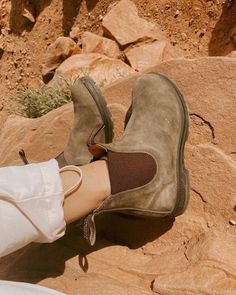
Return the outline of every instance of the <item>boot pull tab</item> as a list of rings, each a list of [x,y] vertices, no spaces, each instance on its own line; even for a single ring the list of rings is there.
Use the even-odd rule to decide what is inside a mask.
[[[105,127],[105,125],[103,124],[99,124],[94,128],[87,141],[87,144],[89,152],[95,157],[93,158],[100,158],[106,155],[107,152],[104,146],[96,143],[95,140],[95,138],[99,132],[101,132]]]
[[[88,241],[91,246],[95,246],[94,245],[96,241],[96,227],[94,219],[95,215],[95,214],[92,213],[85,218],[84,223],[83,231],[84,233],[84,238]]]
[[[98,124],[92,131],[87,141],[87,146],[90,147],[88,146],[97,144],[95,142],[95,138],[99,132],[101,132],[104,128],[105,130],[105,125],[103,124]]]
[[[18,152],[21,159],[25,165],[29,164],[28,159],[27,161],[26,155],[24,149],[20,149],[19,152]]]

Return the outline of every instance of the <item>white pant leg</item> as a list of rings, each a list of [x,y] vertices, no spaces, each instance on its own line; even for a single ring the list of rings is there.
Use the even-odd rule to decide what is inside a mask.
[[[33,241],[45,243],[52,242],[64,235],[66,226],[64,218],[63,205],[64,195],[58,167],[56,160],[51,160],[46,162],[16,167],[8,167],[0,168],[0,257],[8,254],[24,246]]]

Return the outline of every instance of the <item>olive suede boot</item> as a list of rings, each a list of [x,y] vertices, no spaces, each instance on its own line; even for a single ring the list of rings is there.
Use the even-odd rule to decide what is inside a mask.
[[[177,88],[169,79],[162,75],[155,73],[149,73],[143,75],[136,80],[133,89],[132,112],[124,133],[119,142],[108,144],[96,144],[92,138],[89,140],[89,149],[92,154],[97,157],[106,156],[111,185],[111,195],[93,212],[85,219],[85,225],[84,229],[86,238],[89,240],[91,245],[95,244],[96,236],[95,216],[108,212],[117,212],[149,218],[158,218],[168,216],[174,217],[183,213],[187,206],[189,198],[189,176],[184,164],[184,148],[188,133],[188,112],[183,97]]]
[[[108,143],[112,142],[113,136],[113,124],[110,113],[107,107],[106,101],[102,95],[99,89],[91,78],[87,76],[76,79],[71,89],[71,92],[74,110],[74,120],[72,128],[70,132],[68,141],[64,151],[55,158],[58,163],[60,168],[69,165],[75,165],[77,166],[90,163],[93,159],[87,147],[87,141],[92,133],[100,143]],[[26,164],[30,163],[29,162],[26,157],[24,150],[20,150],[19,154],[22,160]]]
[[[79,165],[88,164],[92,159],[87,147],[87,140],[96,126],[96,137],[99,142],[106,143],[111,143],[113,136],[113,125],[110,113],[107,107],[106,102],[97,86],[93,80],[87,76],[85,76],[76,80],[71,88],[71,91],[74,108],[74,120],[72,128],[70,132],[68,142],[63,153],[56,157],[60,168],[66,165]]]

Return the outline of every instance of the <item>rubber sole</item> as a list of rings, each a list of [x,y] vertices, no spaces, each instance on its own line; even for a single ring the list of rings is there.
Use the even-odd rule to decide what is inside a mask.
[[[103,123],[104,123],[105,127],[105,143],[111,143],[114,135],[113,128],[113,123],[111,118],[111,114],[107,106],[107,103],[100,90],[96,85],[94,81],[89,77],[87,76],[83,76],[85,77],[80,78],[85,87],[86,87],[93,98],[101,115]]]

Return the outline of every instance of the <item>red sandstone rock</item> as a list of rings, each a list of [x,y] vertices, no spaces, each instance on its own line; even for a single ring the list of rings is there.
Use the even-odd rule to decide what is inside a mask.
[[[116,139],[117,138],[121,137],[122,133],[123,133],[124,127],[123,121],[126,113],[126,109],[125,106],[119,103],[112,103],[108,105],[108,106],[112,114],[112,120],[114,124],[114,131],[116,135]]]
[[[173,50],[169,44],[165,41],[156,41],[156,42],[149,44],[143,44],[139,46],[128,49],[125,54],[132,68],[136,70],[141,71],[152,66],[156,65],[161,62],[165,60],[170,59],[173,57]]]
[[[45,58],[45,62],[42,69],[42,74],[43,78],[46,83],[51,80],[57,67],[76,50],[77,47],[75,42],[70,38],[66,37],[60,37],[56,39],[56,41],[51,44],[47,49]]]
[[[72,29],[69,35],[70,35],[70,38],[74,39],[76,41],[80,38],[81,34],[81,30],[77,27],[76,27],[72,28]]]
[[[107,56],[113,58],[118,58],[121,53],[118,46],[116,42],[107,38],[105,38],[89,32],[85,32],[81,37],[82,47],[82,53],[99,53]]]
[[[120,60],[116,59],[113,59],[97,53],[89,53],[83,54],[74,55],[69,58],[61,64],[59,68],[57,69],[54,77],[52,83],[60,84],[62,82],[61,77],[64,76],[69,79],[73,82],[76,77],[83,75],[88,75],[92,77],[101,87],[108,85],[112,82],[116,80],[127,76],[135,72],[132,68]]]
[[[119,44],[123,46],[132,43],[143,40],[155,40],[162,39],[162,32],[153,24],[139,17],[137,8],[133,2],[129,0],[121,0],[118,4],[113,7],[103,19],[102,23],[105,34],[106,34],[115,39]]]
[[[155,280],[153,287],[154,292],[161,294],[179,295],[186,294],[227,294],[234,293],[236,289],[236,282],[234,278],[236,267],[235,260],[236,262],[235,242],[234,235],[227,234],[227,242],[224,237],[224,232],[209,232],[206,234],[202,234],[197,238],[190,240],[186,246],[185,255],[190,265],[184,270],[182,270],[176,266],[176,270],[167,274],[160,274]]]
[[[59,151],[63,150],[73,118],[72,105],[68,104],[51,112],[42,117],[35,119],[31,119],[13,115],[9,116],[5,122],[0,133],[0,140],[5,144],[0,146],[1,153],[0,162],[0,166],[11,165],[21,165],[22,163],[18,155],[19,149],[24,148],[30,162],[35,162],[47,160],[56,156]],[[8,152],[10,148],[11,153]]]

